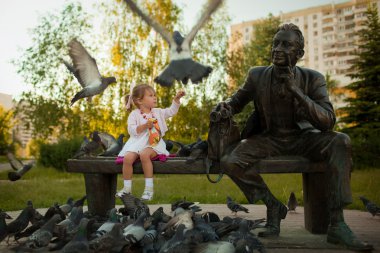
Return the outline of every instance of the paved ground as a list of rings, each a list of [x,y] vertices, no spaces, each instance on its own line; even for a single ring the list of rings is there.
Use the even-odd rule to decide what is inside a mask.
[[[295,252],[296,253],[304,252],[311,253],[335,253],[352,252],[340,246],[333,245],[326,242],[326,235],[318,235],[310,234],[304,227],[304,218],[303,207],[298,207],[296,213],[289,213],[286,218],[282,223],[280,237],[273,239],[260,239],[265,244],[268,253],[278,253],[282,252],[289,253]],[[373,252],[380,252],[380,217],[373,218],[369,213],[365,212],[349,210],[344,211],[346,221],[357,236],[362,240],[374,245],[375,249]],[[266,207],[262,205],[245,205],[250,211],[250,213],[239,213],[238,216],[244,218],[253,219],[266,218]],[[200,204],[204,212],[209,211],[217,213],[220,217],[231,216],[231,213],[224,204]],[[170,205],[166,204],[160,205],[150,205],[151,212],[155,210],[160,206],[163,206],[166,213],[170,213]],[[0,252],[11,252],[3,240],[0,244]],[[13,217],[17,217],[19,211],[7,212]],[[43,215],[47,209],[39,209]],[[10,244],[15,246],[15,241]]]

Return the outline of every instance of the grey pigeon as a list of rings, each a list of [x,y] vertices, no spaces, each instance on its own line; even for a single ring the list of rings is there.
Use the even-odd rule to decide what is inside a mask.
[[[245,244],[243,248],[250,248],[251,250],[247,252],[253,252],[254,249],[258,249],[261,253],[264,247],[262,243],[258,240],[254,234],[250,232],[250,229],[248,225],[248,221],[243,219],[240,223],[239,225],[239,229],[236,231],[231,232],[229,236],[228,237],[228,241],[232,243],[235,247],[236,246],[238,241],[243,240]]]
[[[216,233],[213,227],[206,223],[204,219],[200,217],[194,217],[194,229],[199,231],[202,234],[203,238],[203,242],[216,241],[220,238],[219,237]]]
[[[36,210],[33,207],[32,201],[28,201],[27,203],[27,207],[23,209],[18,217],[13,221],[8,224],[7,225],[7,234],[8,238],[7,241],[7,245],[9,242],[9,238],[22,231],[28,226],[30,221],[33,219],[36,214]]]
[[[14,172],[9,172],[8,175],[8,179],[11,181],[16,181],[18,180],[34,166],[34,162],[30,162],[26,164],[22,166],[23,167]]]
[[[193,212],[197,212],[203,210],[198,206],[199,202],[195,202],[187,201],[185,197],[184,199],[178,200],[171,204],[171,210],[173,211],[179,207],[183,208],[185,210],[192,210]]]
[[[83,197],[75,201],[73,205],[74,207],[78,207],[82,206],[83,208],[84,203],[87,198],[87,195],[84,195]]]
[[[290,196],[289,197],[287,205],[288,209],[288,211],[294,211],[295,213],[296,208],[298,205],[297,199],[296,198],[294,192],[291,192]]]
[[[54,216],[39,229],[29,236],[27,242],[26,240],[26,245],[30,248],[39,248],[47,246],[50,242],[53,236],[53,230],[55,226],[61,219],[60,215],[59,214],[55,214]]]
[[[69,51],[69,56],[71,57],[73,64],[73,69],[74,73],[79,77],[78,80],[83,88],[82,90],[75,94],[74,98],[71,101],[71,106],[78,100],[82,98],[89,97],[102,93],[108,86],[108,85],[116,82],[116,77],[103,77],[100,73],[97,66],[96,62],[78,40],[74,38],[68,43]]]
[[[21,238],[30,236],[32,234],[39,229],[47,222],[56,214],[59,214],[61,217],[61,219],[64,219],[65,217],[61,210],[57,209],[59,208],[58,204],[56,204],[53,206],[48,208],[48,209],[43,217],[38,221],[34,223],[26,229],[19,233],[15,234],[15,240],[17,240]]]
[[[77,150],[76,154],[74,154],[73,158],[75,158],[79,157],[85,153],[84,151],[86,146],[90,141],[86,135],[85,137],[84,135],[83,140],[78,151]]]
[[[197,159],[206,157],[207,155],[208,149],[208,145],[207,141],[197,141],[192,147],[189,155],[186,160],[186,163],[189,164],[194,163]]]
[[[109,233],[105,234],[100,237],[94,239],[89,242],[90,249],[94,250],[96,252],[120,252],[123,247],[129,243],[125,239],[124,241],[123,230],[123,225],[120,223],[115,223],[111,230],[110,229]]]
[[[137,6],[133,0],[125,0],[126,3],[132,11],[138,15],[150,26],[166,40],[169,45],[170,50],[169,51],[170,62],[161,73],[161,74],[154,79],[155,82],[163,86],[172,86],[174,81],[175,80],[180,81],[185,85],[190,79],[192,83],[197,83],[201,82],[203,78],[207,77],[211,73],[212,69],[211,67],[200,64],[192,59],[191,50],[191,44],[197,33],[210,17],[212,13],[216,11],[221,4],[223,0],[210,0],[207,6],[196,25],[195,24],[185,39],[177,30],[172,34],[156,21],[146,14]]]
[[[245,213],[249,213],[248,209],[237,203],[232,200],[231,197],[227,196],[227,207],[233,212],[231,213],[235,213],[235,215],[236,215],[238,211],[244,211]]]
[[[80,149],[73,157],[74,159],[78,158],[84,155],[90,155],[98,150],[98,149],[103,148],[103,147],[100,136],[98,131],[93,131],[90,136],[91,140],[82,146],[82,144]]]
[[[205,220],[206,223],[217,222],[221,221],[220,220],[219,216],[216,213],[212,212],[204,212],[206,213],[202,213],[201,218]]]
[[[84,207],[80,206],[78,207],[74,206],[71,211],[68,217],[57,224],[57,231],[58,229],[59,233],[68,234],[72,234],[76,233],[77,230],[80,222],[83,217],[84,219],[83,208]]]
[[[174,235],[167,241],[166,242],[161,249],[160,252],[166,253],[171,252],[191,252],[191,250],[186,247],[185,242],[185,237],[184,235],[185,231],[184,231],[186,228],[184,224],[182,224],[178,226]]]
[[[374,203],[369,200],[363,196],[361,196],[359,197],[361,201],[362,201],[368,212],[372,214],[373,218],[376,215],[380,215],[380,207],[379,207]]]
[[[23,164],[21,160],[17,159],[13,153],[8,151],[7,153],[6,151],[6,156],[8,160],[9,163],[13,169],[13,170],[17,171],[23,168]]]
[[[112,208],[109,212],[109,219],[100,226],[95,233],[95,237],[100,237],[110,232],[115,224],[120,223],[118,219],[117,210],[116,208]]]
[[[196,245],[192,253],[234,253],[235,251],[235,249],[232,243],[224,241],[214,241],[212,242],[207,242]]]
[[[148,205],[141,200],[141,199],[136,197],[131,194],[126,193],[121,196],[122,197],[119,196],[123,203],[126,210],[126,212],[129,216],[130,218],[136,220],[143,212],[147,217],[150,216],[150,211]]]
[[[4,240],[6,237],[8,233],[7,230],[7,225],[5,221],[5,219],[12,219],[9,215],[1,210],[0,211],[0,242]]]
[[[89,222],[90,221],[86,218],[82,218],[79,225],[79,228],[73,239],[64,246],[61,251],[63,253],[82,253],[89,252],[89,244],[87,238],[87,226]]]
[[[117,140],[111,135],[106,133],[99,133],[99,135],[101,139],[101,141],[104,145],[106,150],[99,156],[116,156],[121,150],[123,146],[123,142],[124,134],[120,134]]]
[[[154,248],[154,244],[157,238],[158,234],[157,230],[156,230],[152,228],[146,231],[143,238],[141,239],[140,244],[140,245],[142,248],[143,253],[155,252]]]
[[[146,217],[146,213],[142,213],[136,220],[133,224],[128,225],[123,231],[123,236],[124,234],[125,239],[129,244],[130,245],[138,243],[141,239],[142,240],[146,232],[144,228],[144,221]]]
[[[71,212],[72,209],[74,205],[74,201],[72,197],[69,197],[66,203],[62,205],[59,206],[59,209],[66,215]]]
[[[166,147],[166,150],[169,152],[173,149],[174,145],[172,141],[167,139],[163,139],[165,143]]]

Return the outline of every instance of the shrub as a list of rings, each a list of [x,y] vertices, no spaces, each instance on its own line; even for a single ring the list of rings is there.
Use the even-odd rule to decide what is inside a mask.
[[[67,167],[67,159],[71,158],[79,148],[83,138],[77,138],[69,139],[71,140],[63,139],[59,140],[58,143],[51,144],[41,143],[39,148],[40,152],[39,161],[43,166],[49,167],[53,167],[59,170],[65,170]]]

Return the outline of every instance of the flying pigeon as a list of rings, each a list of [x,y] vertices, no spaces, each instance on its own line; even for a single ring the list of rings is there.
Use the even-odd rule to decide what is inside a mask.
[[[372,214],[372,216],[379,215],[380,215],[380,207],[379,207],[374,203],[370,201],[366,198],[363,196],[361,196],[359,197],[365,206],[368,212]]]
[[[208,6],[202,14],[198,22],[193,27],[188,35],[184,37],[178,31],[174,31],[172,35],[163,26],[146,14],[137,6],[133,0],[125,0],[126,3],[132,11],[141,17],[148,25],[152,27],[168,42],[170,49],[169,54],[170,62],[161,73],[153,80],[157,83],[163,86],[172,86],[174,81],[175,80],[180,81],[184,84],[187,84],[188,80],[190,79],[192,83],[197,83],[201,82],[203,78],[207,77],[211,73],[212,69],[211,67],[199,63],[193,60],[191,54],[191,44],[197,33],[210,17],[213,12],[215,12],[222,2],[224,0],[210,0]]]
[[[6,154],[7,160],[8,158],[9,163],[13,169],[14,170],[16,171],[22,169],[23,165],[22,161],[21,161],[15,157],[15,155],[11,152],[7,152]]]
[[[244,211],[245,213],[249,213],[248,209],[237,203],[232,200],[231,197],[227,196],[227,207],[233,212],[231,213],[235,213],[235,215],[236,215],[238,211]]]
[[[103,77],[100,73],[97,66],[96,62],[78,40],[74,38],[68,43],[69,51],[69,55],[71,58],[74,66],[68,65],[69,71],[73,73],[76,78],[83,88],[82,90],[75,94],[74,98],[71,101],[71,106],[78,100],[82,98],[89,97],[102,93],[109,85],[116,82],[116,77]]]
[[[291,193],[289,197],[287,205],[288,207],[288,211],[294,211],[295,213],[295,210],[298,205],[297,199],[296,198],[294,192],[291,192]]]
[[[22,168],[21,168],[14,172],[14,171],[8,173],[8,179],[11,181],[16,181],[18,180],[34,166],[34,162],[30,162],[22,166]]]

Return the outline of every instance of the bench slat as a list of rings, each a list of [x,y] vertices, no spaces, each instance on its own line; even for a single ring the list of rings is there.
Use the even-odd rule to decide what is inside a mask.
[[[285,158],[266,159],[259,161],[256,167],[259,173],[304,173],[325,172],[325,163],[311,163],[307,160],[303,158],[291,157],[287,157]],[[89,157],[91,158],[69,159],[67,162],[68,167],[67,172],[86,173],[115,174],[122,173],[122,165],[117,165],[115,162],[115,157]],[[193,163],[189,164],[186,163],[186,159],[182,157],[173,157],[164,162],[158,161],[153,161],[154,171],[155,174],[205,174],[205,159],[199,159]],[[143,172],[140,161],[134,165],[134,173],[138,174],[142,174]],[[216,169],[211,169],[209,174],[217,174],[220,172]]]

